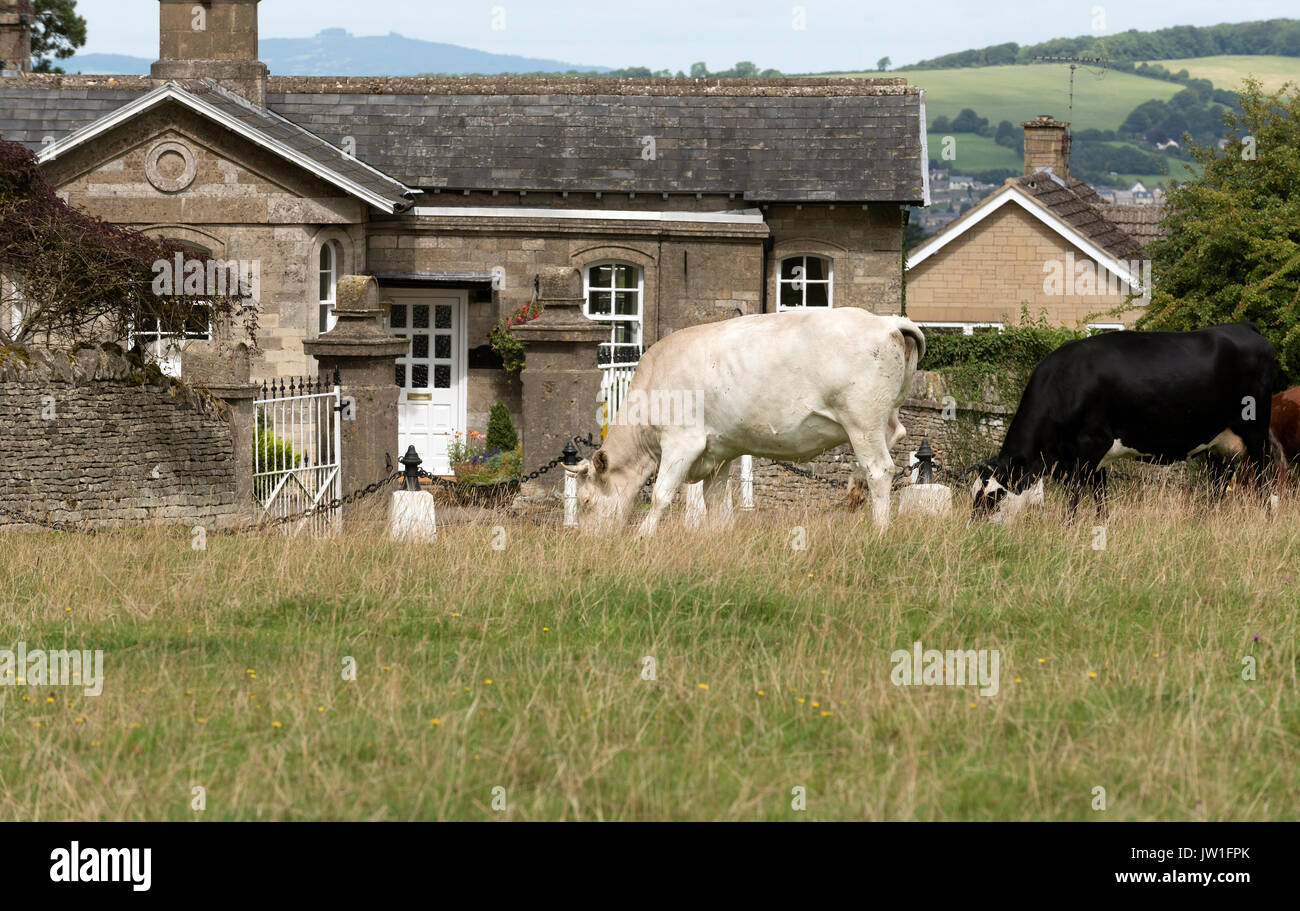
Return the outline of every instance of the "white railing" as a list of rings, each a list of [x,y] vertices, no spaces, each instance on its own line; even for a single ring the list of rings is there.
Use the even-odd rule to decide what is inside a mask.
[[[253,489],[263,520],[272,520],[289,516],[329,503],[341,496],[341,391],[338,385],[328,387],[322,380],[295,380],[264,385],[261,395],[255,402]],[[339,529],[341,518],[338,508],[322,510],[304,518],[284,524],[286,534],[297,535],[305,528],[312,534],[328,533]]]
[[[604,420],[602,430],[602,437],[626,400],[628,390],[636,368],[635,364],[604,367],[600,392],[600,401],[604,403]]]

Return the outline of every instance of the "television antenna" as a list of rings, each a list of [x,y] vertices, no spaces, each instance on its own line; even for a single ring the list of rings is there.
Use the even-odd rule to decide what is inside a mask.
[[[1100,66],[1102,71],[1099,76],[1104,74],[1108,66],[1108,60],[1098,57],[1080,57],[1043,55],[1032,58],[1036,62],[1068,64],[1070,69],[1069,86],[1069,114],[1066,122],[1072,123],[1073,100],[1074,94],[1075,71],[1080,67]]]

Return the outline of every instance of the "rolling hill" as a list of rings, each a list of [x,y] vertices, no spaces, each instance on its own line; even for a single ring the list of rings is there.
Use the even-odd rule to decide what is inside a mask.
[[[1266,91],[1276,91],[1287,81],[1300,85],[1300,58],[1265,55],[1222,55],[1220,56],[1148,61],[1153,64],[1158,63],[1174,73],[1186,68],[1192,78],[1208,79],[1218,88],[1235,91],[1245,75],[1252,75],[1259,79]]]
[[[355,36],[343,29],[327,29],[310,38],[267,38],[259,42],[259,56],[275,75],[386,76],[407,76],[433,72],[449,74],[490,74],[577,70],[599,74],[608,68],[576,65],[554,60],[491,53],[455,45],[408,38],[394,33],[384,36]],[[60,64],[68,73],[103,74],[148,74],[152,59],[112,54],[78,54]]]

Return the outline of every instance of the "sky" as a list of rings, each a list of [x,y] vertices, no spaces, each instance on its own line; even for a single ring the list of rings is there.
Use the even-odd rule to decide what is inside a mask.
[[[494,52],[546,58],[593,66],[686,70],[698,60],[717,71],[744,60],[788,73],[863,69],[888,55],[896,66],[956,51],[1010,41],[1022,44],[1092,33],[1110,34],[1131,29],[1148,30],[1177,25],[1205,25],[1300,15],[1296,0],[929,0],[551,0],[262,0],[260,7],[261,37],[309,37],[326,28],[343,28],[356,35],[396,34]],[[158,0],[78,0],[77,9],[88,22],[87,53],[117,53],[156,59],[158,51]]]

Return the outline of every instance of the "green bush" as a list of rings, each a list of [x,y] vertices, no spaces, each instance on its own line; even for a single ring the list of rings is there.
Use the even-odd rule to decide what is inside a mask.
[[[505,404],[498,400],[491,407],[487,429],[486,444],[487,451],[496,450],[502,452],[512,452],[518,445],[518,437],[507,408]]]
[[[258,422],[253,443],[255,470],[262,476],[255,478],[255,495],[260,499],[267,498],[280,478],[266,474],[270,472],[283,472],[299,467],[303,456],[295,452],[291,443],[276,436],[264,415],[259,415]]]

